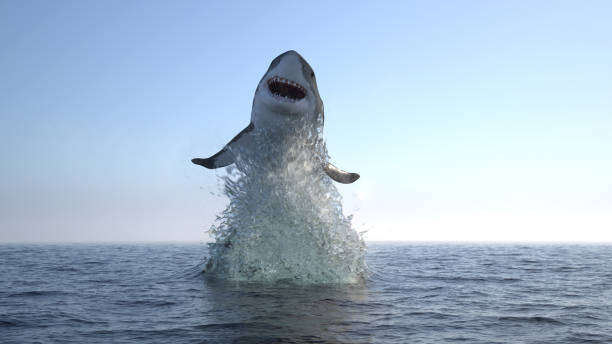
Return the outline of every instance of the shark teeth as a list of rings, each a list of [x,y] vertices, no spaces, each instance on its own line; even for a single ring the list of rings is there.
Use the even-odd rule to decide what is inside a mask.
[[[297,101],[303,99],[306,95],[306,89],[299,84],[290,80],[276,76],[274,76],[268,80],[268,87],[271,93],[276,96],[284,99],[290,101]]]

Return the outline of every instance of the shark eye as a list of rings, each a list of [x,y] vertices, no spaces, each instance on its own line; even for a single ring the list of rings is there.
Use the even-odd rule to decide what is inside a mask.
[[[315,76],[314,72],[311,72],[311,77],[314,77]]]

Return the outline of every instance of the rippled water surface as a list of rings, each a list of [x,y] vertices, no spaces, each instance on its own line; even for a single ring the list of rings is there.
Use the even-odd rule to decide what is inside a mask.
[[[383,244],[369,244],[367,259],[371,276],[364,285],[305,286],[234,283],[211,279],[200,273],[207,250],[205,245],[169,245],[0,245],[0,343],[60,342],[65,343],[465,343],[612,343],[612,246]]]

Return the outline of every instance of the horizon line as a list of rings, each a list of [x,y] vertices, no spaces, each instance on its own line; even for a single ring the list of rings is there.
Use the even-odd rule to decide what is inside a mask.
[[[463,245],[467,244],[474,245],[612,245],[612,241],[573,240],[511,240],[363,240],[366,244],[370,243],[375,244],[440,244]],[[183,244],[187,245],[202,244],[207,245],[215,242],[213,241],[191,240],[141,240],[125,241],[104,240],[100,241],[0,241],[0,246],[5,245],[157,245]]]

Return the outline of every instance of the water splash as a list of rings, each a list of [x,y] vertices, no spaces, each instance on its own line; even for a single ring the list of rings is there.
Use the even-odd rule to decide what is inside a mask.
[[[237,158],[235,165],[227,169],[227,175],[223,177],[225,194],[229,199],[229,205],[218,217],[210,232],[216,240],[210,245],[211,257],[207,265],[207,272],[227,279],[258,281],[276,281],[283,280],[301,283],[351,283],[363,280],[366,274],[365,255],[365,245],[362,238],[351,226],[351,219],[343,214],[340,194],[321,167],[328,157],[321,131],[322,124],[297,123],[290,131],[254,130],[252,143],[232,151]]]

